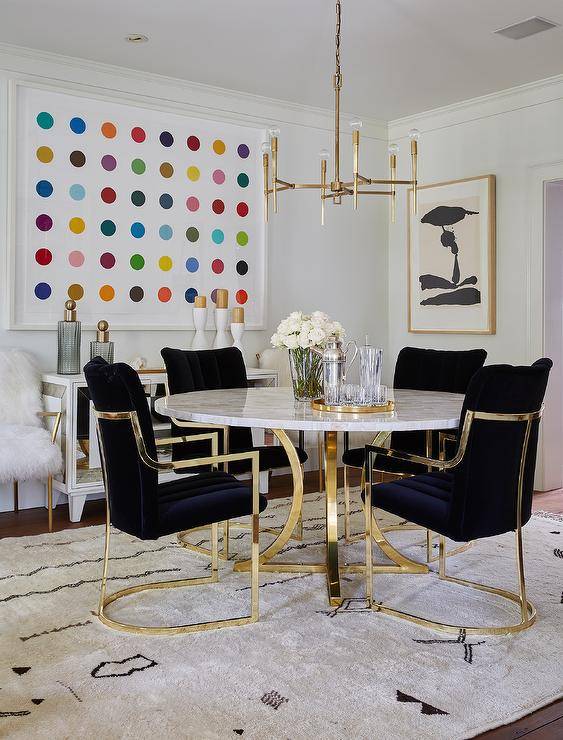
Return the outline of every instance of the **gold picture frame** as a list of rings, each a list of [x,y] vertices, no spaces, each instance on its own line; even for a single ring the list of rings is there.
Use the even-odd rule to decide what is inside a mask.
[[[412,188],[408,194],[408,332],[415,333],[492,334],[496,333],[496,176],[492,174],[426,185],[418,187],[418,215],[411,215]]]

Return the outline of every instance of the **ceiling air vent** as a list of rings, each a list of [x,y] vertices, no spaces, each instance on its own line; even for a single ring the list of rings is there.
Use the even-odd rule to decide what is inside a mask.
[[[519,40],[561,25],[540,17],[533,17],[523,21],[495,31],[493,33],[515,40]]]

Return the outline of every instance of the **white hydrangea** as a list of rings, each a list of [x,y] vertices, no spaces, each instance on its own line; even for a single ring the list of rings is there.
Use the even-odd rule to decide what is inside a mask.
[[[294,311],[286,318],[281,321],[271,339],[271,344],[275,347],[282,347],[290,349],[317,347],[324,347],[329,337],[334,336],[340,338],[344,336],[345,332],[341,324],[336,321],[332,321],[326,313],[320,311],[316,311],[309,315],[299,311]]]

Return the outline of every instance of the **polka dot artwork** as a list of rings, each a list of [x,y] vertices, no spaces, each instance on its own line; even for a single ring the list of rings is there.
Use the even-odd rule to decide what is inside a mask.
[[[80,284],[71,284],[68,288],[67,294],[69,298],[73,300],[78,301],[82,299],[84,295],[84,287]]]
[[[86,195],[86,191],[83,185],[79,184],[72,184],[69,189],[69,195],[71,199],[76,201],[80,201],[84,199]]]
[[[136,126],[131,129],[131,137],[134,142],[139,143],[143,143],[146,138],[146,134],[143,128]]]
[[[86,123],[82,118],[78,117],[74,117],[69,121],[69,126],[72,132],[76,134],[83,134],[86,129]]]
[[[114,171],[117,166],[117,162],[116,158],[112,155],[106,154],[101,159],[101,164],[104,170],[109,171]]]
[[[166,224],[159,227],[159,234],[160,238],[166,241],[171,239],[173,235],[173,230],[171,226]]]
[[[52,260],[52,254],[50,250],[45,248],[42,248],[36,251],[35,257],[36,263],[42,266],[45,266],[50,264]]]
[[[103,285],[99,290],[99,296],[101,300],[105,302],[109,302],[113,300],[115,296],[115,289],[110,285]]]
[[[186,237],[189,242],[194,243],[198,241],[200,236],[199,231],[196,227],[189,227],[186,231]]]
[[[52,195],[53,191],[53,186],[50,181],[45,180],[41,180],[37,182],[36,189],[37,194],[42,197],[47,198]]]
[[[45,300],[51,296],[52,290],[49,284],[44,282],[40,282],[35,286],[34,291],[35,296],[40,300]]]
[[[46,164],[51,162],[54,158],[54,154],[51,148],[47,146],[39,146],[36,151],[36,156],[39,161]]]
[[[80,321],[92,327],[102,318],[125,329],[189,329],[192,325],[192,308],[197,296],[206,296],[212,311],[218,288],[229,291],[229,308],[244,305],[248,329],[264,325],[265,247],[261,146],[265,131],[228,122],[190,118],[183,115],[24,85],[16,91],[16,243],[19,247],[14,261],[13,300],[16,326],[50,328],[61,318],[65,299],[77,300]]]
[[[132,236],[137,239],[142,238],[145,234],[145,227],[142,223],[138,222],[134,222],[131,226],[130,231]]]
[[[70,253],[68,257],[68,261],[71,266],[76,268],[80,267],[84,264],[85,260],[84,254],[81,251],[75,250]]]
[[[54,118],[50,113],[43,111],[38,114],[36,118],[37,123],[40,128],[46,130],[51,129],[54,123]]]
[[[170,301],[172,297],[172,291],[167,287],[161,287],[158,291],[158,300],[163,303],[166,303]]]
[[[100,195],[101,199],[104,203],[108,204],[115,203],[117,196],[116,191],[110,187],[106,187],[102,189]]]
[[[104,122],[101,126],[101,131],[102,135],[106,138],[111,139],[115,138],[117,134],[117,129],[114,123],[110,122]]]
[[[112,253],[106,252],[100,256],[100,265],[106,269],[110,269],[114,267],[116,263],[116,258]]]
[[[69,230],[74,234],[82,234],[85,230],[86,226],[84,220],[79,217],[74,217],[69,220]]]
[[[86,156],[82,151],[76,150],[70,153],[69,160],[73,166],[79,168],[84,166],[86,162]]]
[[[212,233],[212,241],[216,244],[218,245],[223,243],[224,239],[224,232],[220,229],[214,229]]]

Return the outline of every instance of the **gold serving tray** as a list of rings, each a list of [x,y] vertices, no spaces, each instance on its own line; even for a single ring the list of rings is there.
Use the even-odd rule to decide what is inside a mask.
[[[378,405],[371,406],[335,405],[326,404],[323,398],[312,400],[311,405],[314,410],[328,412],[351,413],[388,413],[394,411],[395,404],[393,400],[388,400],[387,403]]]

